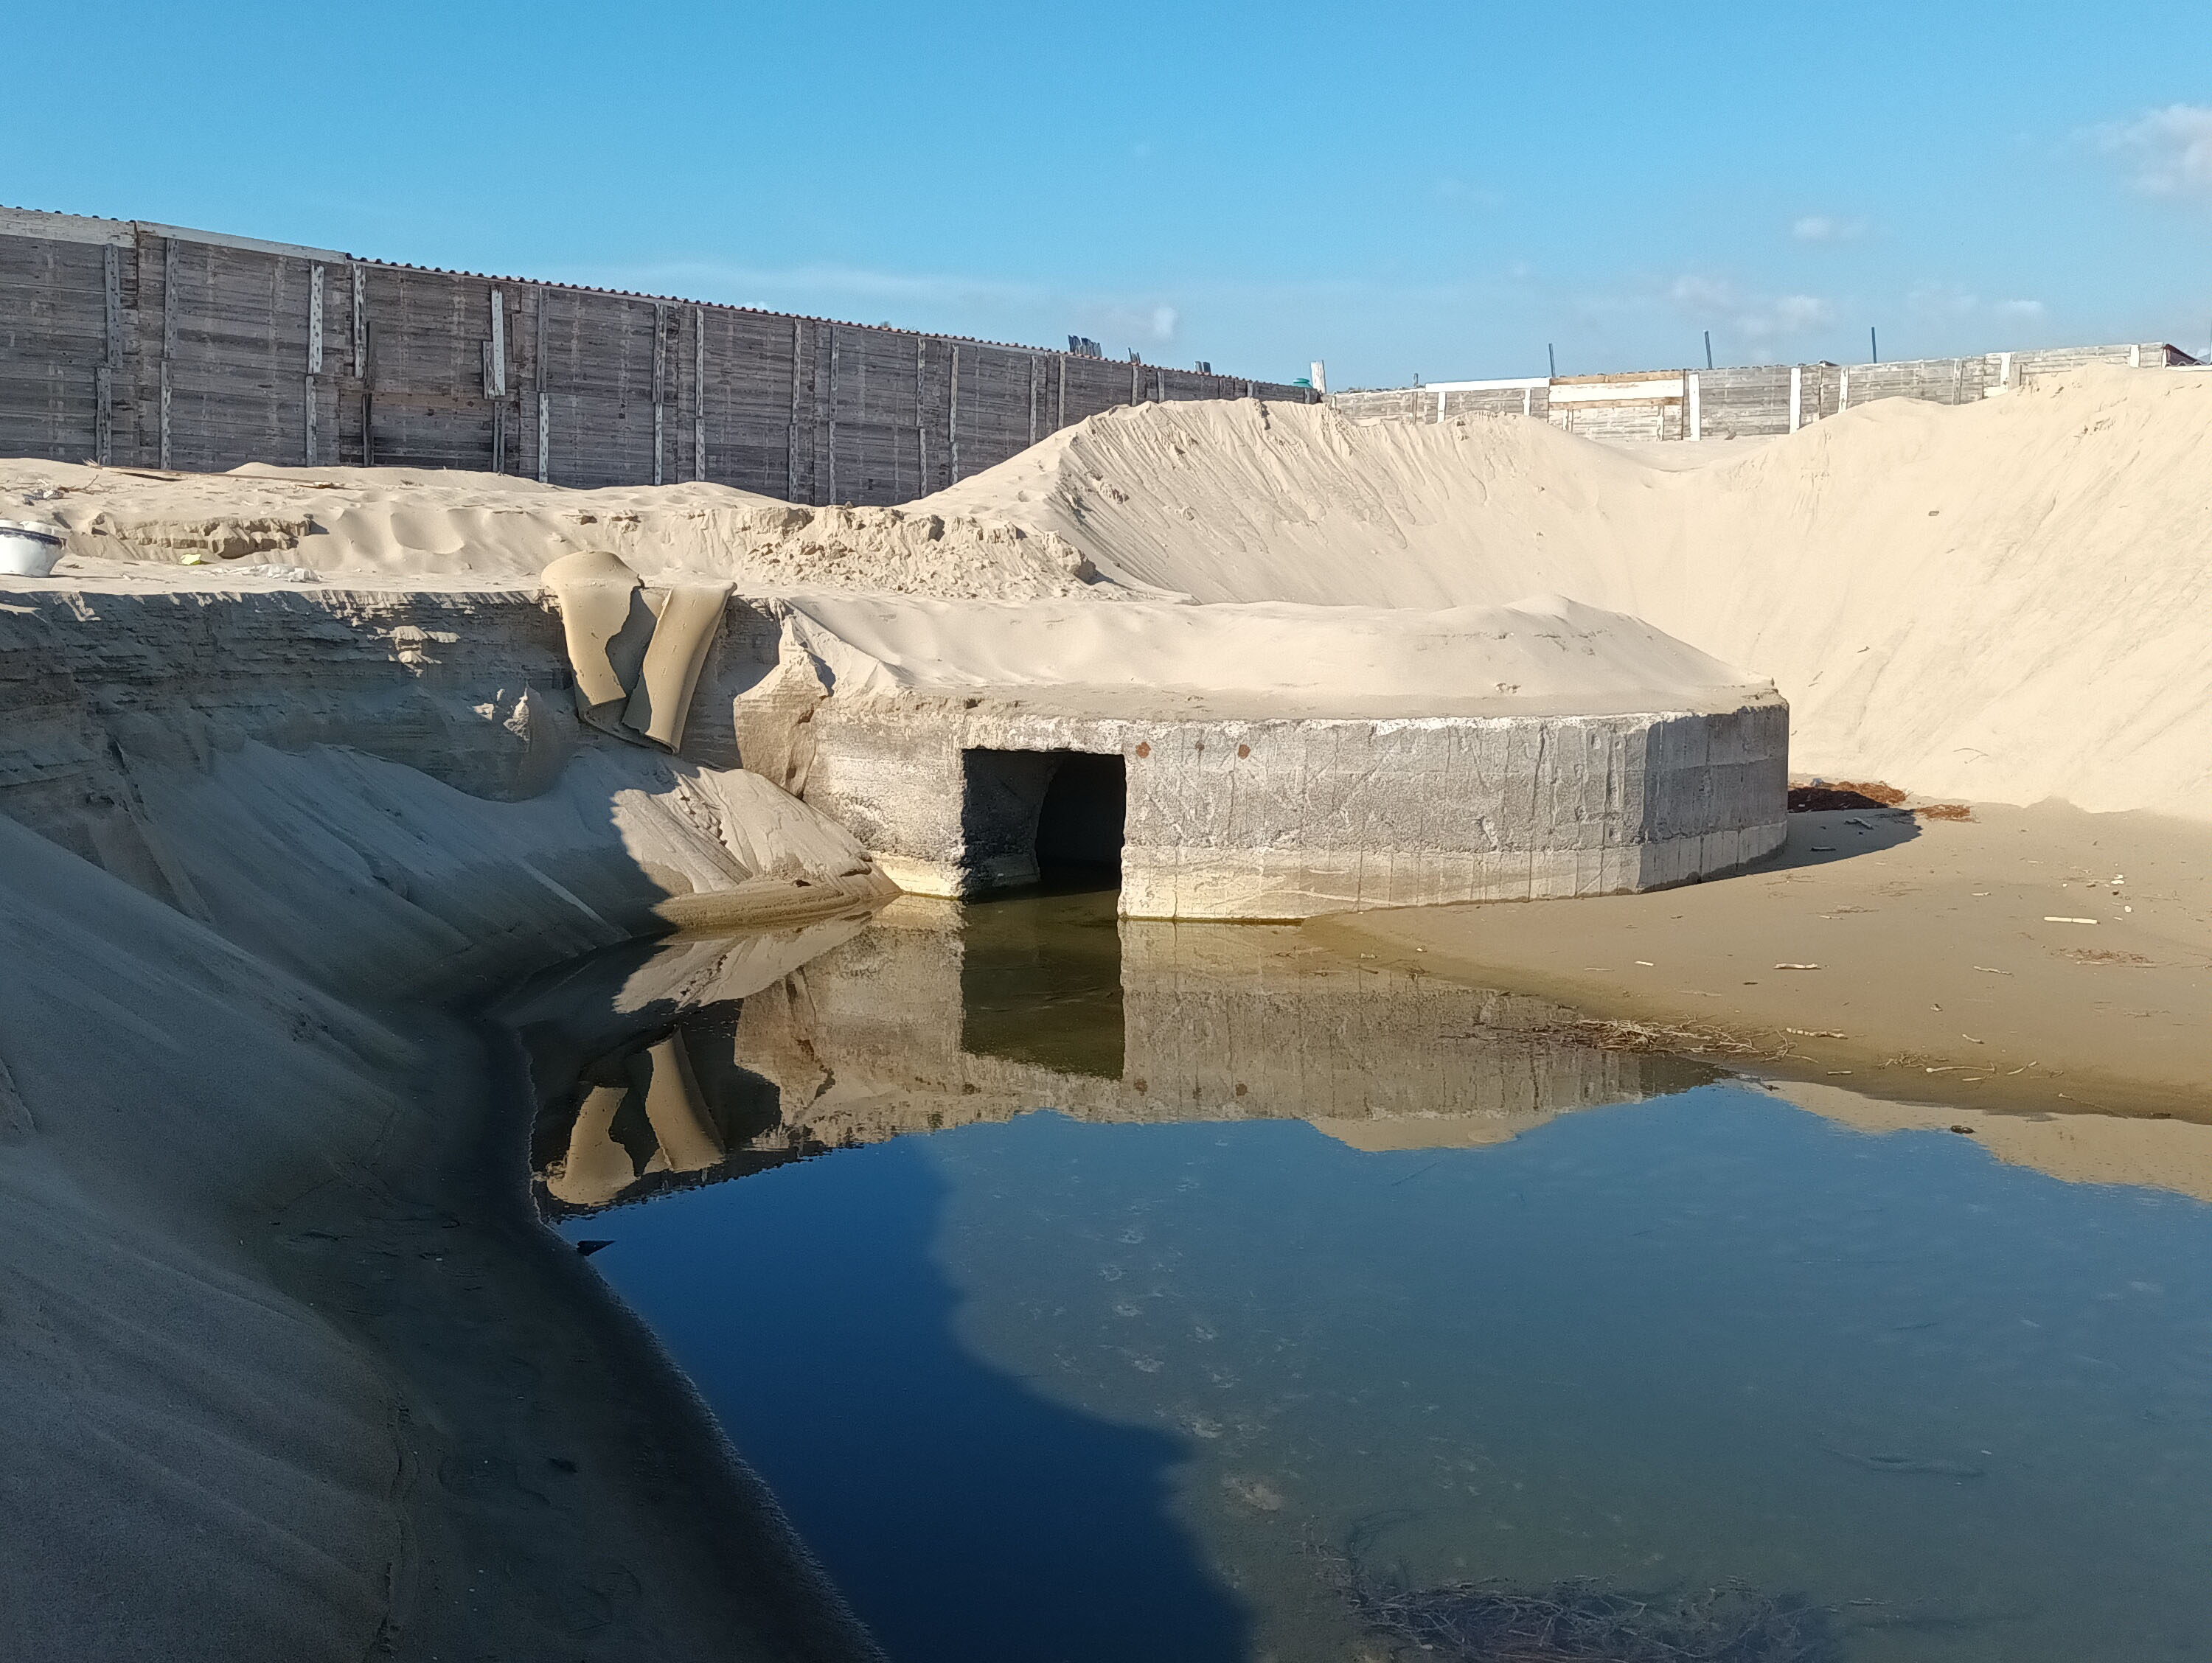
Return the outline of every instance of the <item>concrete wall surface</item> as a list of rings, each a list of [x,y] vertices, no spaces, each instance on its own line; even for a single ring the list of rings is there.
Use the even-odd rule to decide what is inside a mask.
[[[1300,386],[732,307],[410,266],[184,228],[0,208],[0,455],[204,472],[252,463],[313,466],[363,464],[487,470],[584,487],[708,480],[807,504],[884,505],[922,496],[1003,460],[1048,434],[1107,409],[1135,403],[1253,397],[1304,403],[1317,396]]]
[[[1771,695],[1728,711],[1630,715],[1337,719],[1137,719],[1049,714],[998,698],[830,700],[816,710],[804,800],[854,832],[890,877],[911,892],[957,896],[1035,880],[1035,820],[1050,776],[1048,766],[1006,767],[996,753],[1104,752],[1124,759],[1127,788],[1121,911],[1137,919],[1293,919],[1373,907],[1590,895],[1646,889],[1729,871],[1771,853],[1784,835],[1788,708]],[[987,791],[977,790],[979,754],[989,757]]]

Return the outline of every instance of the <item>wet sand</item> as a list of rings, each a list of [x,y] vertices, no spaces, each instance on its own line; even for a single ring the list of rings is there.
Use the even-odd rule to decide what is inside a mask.
[[[1669,1047],[1717,1059],[1769,1078],[1843,1090],[1796,1093],[1808,1101],[1857,1097],[2013,1115],[2085,1111],[2212,1124],[2212,829],[2150,814],[2094,815],[2050,804],[2029,809],[1977,804],[1971,821],[1930,820],[1893,810],[1796,814],[1779,855],[1733,877],[1639,895],[1389,911],[1319,920],[1305,926],[1321,942],[1369,962],[1424,966],[1431,974],[1559,1000],[1596,1017],[1665,1028]]]

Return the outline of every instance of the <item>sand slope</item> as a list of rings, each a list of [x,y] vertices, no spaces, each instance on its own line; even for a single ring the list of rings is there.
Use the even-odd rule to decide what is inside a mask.
[[[160,869],[106,871],[63,844],[79,825],[56,805],[88,794],[61,749],[11,748],[0,843],[0,1369],[12,1438],[0,1475],[0,1591],[10,1659],[266,1660],[477,1654],[490,1637],[514,1657],[865,1658],[872,1654],[652,1344],[530,1216],[496,1064],[434,1003],[560,956],[627,940],[672,907],[779,915],[874,899],[881,888],[851,837],[762,780],[573,736],[556,776],[522,801],[486,801],[412,768],[327,742],[282,751],[248,736],[234,698],[217,713],[170,712],[171,754],[105,733],[117,768],[89,793],[118,799]],[[390,737],[386,705],[325,693],[364,745]],[[85,710],[117,708],[117,673]],[[77,786],[58,796],[31,789],[43,774]]]
[[[1240,403],[1144,406],[1095,418],[908,509],[805,509],[709,484],[569,492],[505,477],[387,470],[250,468],[223,476],[160,476],[50,464],[0,463],[0,515],[63,525],[79,577],[240,586],[238,573],[304,567],[349,581],[438,586],[531,580],[554,557],[608,548],[650,580],[696,574],[759,590],[828,590],[1006,602],[1157,598],[1425,610],[1498,606],[1546,592],[1635,616],[1779,688],[1792,704],[1797,764],[1811,774],[1884,775],[1928,794],[2212,816],[2212,489],[2198,462],[2212,441],[2212,375],[2091,369],[1967,409],[1886,399],[1760,446],[1608,448],[1515,416],[1358,427],[1322,408]]]
[[[1772,677],[1792,705],[1794,755],[1802,772],[1885,776],[1927,793],[2026,804],[2054,795],[2097,810],[2142,808],[2207,818],[2212,812],[2212,375],[2100,369],[1966,409],[1884,400],[1752,450],[1713,444],[1702,467],[1660,466],[1518,417],[1471,418],[1443,426],[1352,425],[1322,408],[1166,404],[1097,418],[920,505],[915,511],[1012,520],[1060,536],[1112,578],[1187,592],[1201,602],[1273,600],[1414,608],[1496,605],[1543,591],[1637,616],[1749,673]],[[1686,446],[1653,452],[1679,465]]]
[[[0,516],[55,523],[70,533],[70,574],[124,585],[282,585],[298,568],[353,583],[445,587],[533,581],[550,560],[585,549],[609,549],[651,581],[690,575],[735,581],[745,593],[802,591],[1067,604],[1127,598],[1449,611],[1551,594],[1636,617],[1779,689],[1791,703],[1796,765],[1808,774],[1885,776],[1926,794],[2025,804],[2055,796],[2094,810],[2143,809],[2212,819],[2212,509],[2201,458],[2212,445],[2212,375],[2093,368],[1970,408],[1885,399],[1760,446],[1608,448],[1517,417],[1470,417],[1443,426],[1348,423],[1324,408],[1243,403],[1137,406],[1067,428],[1006,463],[904,509],[802,508],[709,484],[572,492],[504,477],[387,470],[250,468],[223,476],[164,476],[28,462],[0,464]]]
[[[1079,555],[1058,539],[1006,521],[975,522],[893,508],[805,507],[707,483],[576,491],[505,476],[433,470],[247,466],[222,475],[170,474],[35,461],[0,461],[0,518],[52,525],[69,538],[64,574],[223,588],[327,578],[354,586],[456,587],[532,585],[552,560],[583,551],[610,550],[651,581],[686,575],[741,580],[754,587],[806,586],[964,598],[1025,598],[1083,592],[1093,586]]]
[[[1109,607],[1078,600],[1010,604],[799,594],[781,602],[798,640],[823,668],[839,695],[975,689],[1034,690],[1048,702],[1079,693],[1083,707],[1125,710],[1131,695],[1156,709],[1266,716],[1610,714],[1653,711],[1730,711],[1771,690],[1642,622],[1554,596],[1531,597],[1515,605],[1418,610],[1274,603],[1204,606],[1138,601]]]

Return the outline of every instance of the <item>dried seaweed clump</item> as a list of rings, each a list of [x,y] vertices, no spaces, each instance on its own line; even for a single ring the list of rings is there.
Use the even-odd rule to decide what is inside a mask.
[[[1508,1031],[1516,1038],[1536,1037],[1576,1041],[1602,1050],[1638,1053],[1748,1056],[1762,1054],[1760,1047],[1735,1035],[1702,1026],[1640,1022],[1620,1018],[1564,1017],[1554,1021],[1516,1025]]]
[[[1356,1612],[1376,1634],[1440,1663],[1836,1663],[1842,1656],[1832,1612],[1798,1599],[1766,1597],[1741,1584],[1731,1583],[1695,1593],[1632,1595],[1593,1579],[1574,1579],[1532,1592],[1494,1579],[1413,1589],[1380,1587],[1353,1572],[1345,1589]]]
[[[1907,793],[1882,781],[1833,781],[1818,780],[1789,787],[1788,804],[1790,812],[1854,810],[1898,807],[1905,802]]]

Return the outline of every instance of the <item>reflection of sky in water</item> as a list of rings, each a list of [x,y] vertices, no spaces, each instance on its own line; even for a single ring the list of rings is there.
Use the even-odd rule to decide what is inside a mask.
[[[614,1239],[596,1263],[655,1326],[896,1659],[1353,1659],[1360,1641],[1325,1594],[1307,1545],[1368,1532],[1373,1563],[1416,1578],[1607,1576],[1640,1588],[1735,1579],[1840,1605],[1854,1660],[2197,1660],[2212,1642],[2212,1211],[2172,1196],[2076,1186],[1991,1162],[1971,1140],[1936,1133],[1870,1138],[1727,1085],[1631,1107],[1584,1108],[1492,1147],[1363,1153],[1295,1120],[1090,1126],[1043,1114],[860,1148],[577,1223],[569,1233]]]

